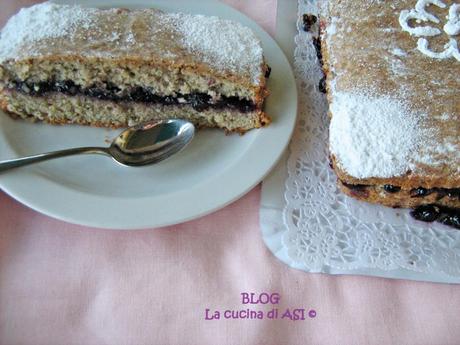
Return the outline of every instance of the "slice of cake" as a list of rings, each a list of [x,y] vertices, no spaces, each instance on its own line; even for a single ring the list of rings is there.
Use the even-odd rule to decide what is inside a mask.
[[[238,23],[213,17],[175,13],[166,13],[153,9],[138,10],[85,8],[78,6],[59,5],[47,2],[22,10],[10,19],[1,32],[0,41],[0,106],[9,113],[19,117],[36,119],[55,124],[73,123],[97,126],[122,127],[154,119],[169,118],[181,118],[190,120],[199,126],[220,128],[241,133],[267,124],[271,121],[262,108],[267,94],[266,85],[269,69],[265,62],[260,41],[250,29]]]
[[[397,207],[418,208],[412,213],[416,218],[429,221],[437,219],[447,224],[460,227],[460,107],[460,58],[458,47],[460,36],[459,5],[452,1],[397,0],[393,1],[330,0],[322,26],[322,50],[331,118],[330,131],[330,152],[333,167],[337,174],[340,188],[344,193],[361,200]]]

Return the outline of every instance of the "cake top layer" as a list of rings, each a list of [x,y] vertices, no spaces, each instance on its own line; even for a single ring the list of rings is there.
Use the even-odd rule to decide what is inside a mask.
[[[408,176],[451,181],[460,179],[460,58],[458,47],[460,28],[459,7],[454,1],[442,0],[396,0],[391,2],[382,0],[330,0],[327,10],[327,25],[323,37],[326,45],[325,60],[328,71],[329,100],[331,104],[330,149],[340,169],[351,177],[362,179]]]
[[[33,57],[56,56],[76,56],[103,58],[131,58],[143,60],[167,61],[183,65],[198,65],[220,75],[229,74],[245,79],[251,84],[258,83],[262,75],[263,53],[260,41],[252,30],[238,23],[213,17],[175,13],[166,13],[153,9],[137,10],[84,8],[79,6],[62,5],[46,2],[22,10],[10,19],[2,30],[0,38],[0,63],[7,61],[17,61]]]

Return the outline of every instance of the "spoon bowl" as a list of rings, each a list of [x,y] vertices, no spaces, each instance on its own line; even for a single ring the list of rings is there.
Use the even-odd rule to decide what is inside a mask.
[[[133,166],[140,166],[159,162],[177,153],[186,147],[194,137],[195,129],[194,125],[188,121],[175,119],[173,120],[169,119],[145,123],[131,127],[122,132],[112,143],[108,150],[113,159],[122,165]]]
[[[110,147],[85,147],[63,150],[3,161],[0,162],[0,173],[12,169],[52,159],[74,155],[83,154],[100,154],[112,157],[116,161],[121,164],[127,166],[140,166],[157,163],[166,159],[177,153],[186,147],[194,137],[195,129],[194,125],[188,121],[177,119],[162,120],[147,122],[129,128],[125,130],[118,136],[113,141]]]

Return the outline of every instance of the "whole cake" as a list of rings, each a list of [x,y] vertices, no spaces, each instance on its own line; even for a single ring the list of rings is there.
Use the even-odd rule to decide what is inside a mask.
[[[269,69],[265,62],[260,41],[250,29],[238,23],[213,17],[175,13],[167,13],[154,9],[133,10],[119,9],[99,9],[57,4],[46,2],[22,10],[8,21],[0,35],[0,107],[17,117],[37,119],[56,124],[73,123],[97,126],[120,127],[160,118],[181,118],[190,120],[199,126],[216,127],[241,133],[267,124],[271,121],[262,109],[267,94],[266,85]]]
[[[398,0],[390,1],[368,0],[329,0],[322,24],[322,51],[331,119],[330,130],[330,150],[332,165],[337,174],[340,188],[346,194],[365,201],[379,203],[394,207],[417,208],[412,214],[418,219],[428,221],[438,220],[446,224],[460,226],[460,107],[460,55],[458,45],[460,37],[459,2],[444,0]]]

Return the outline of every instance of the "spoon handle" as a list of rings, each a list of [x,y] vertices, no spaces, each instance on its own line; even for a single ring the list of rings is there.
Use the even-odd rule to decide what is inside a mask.
[[[98,147],[83,147],[79,148],[75,148],[57,151],[39,154],[10,160],[0,161],[0,173],[11,169],[20,167],[52,159],[81,154],[101,154],[111,156],[109,152],[108,148]]]

